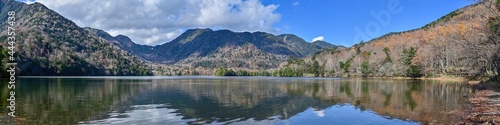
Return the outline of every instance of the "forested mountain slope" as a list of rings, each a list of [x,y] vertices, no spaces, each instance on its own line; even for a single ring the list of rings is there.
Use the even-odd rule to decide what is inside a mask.
[[[16,58],[19,75],[28,76],[33,75],[37,76],[42,75],[114,75],[152,75],[151,70],[139,60],[116,45],[89,32],[78,26],[73,21],[69,20],[39,3],[27,4],[11,0],[2,0],[0,3],[1,14],[0,19],[7,20],[9,10],[15,12],[15,25],[11,26],[15,28],[16,48]],[[5,41],[7,38],[7,31],[2,30],[0,37],[0,41]],[[6,29],[9,24],[3,20],[0,24],[1,29]],[[1,42],[2,46],[7,46],[7,42]]]
[[[141,58],[154,63],[186,67],[211,69],[223,67],[229,68],[260,70],[278,67],[279,64],[284,62],[291,57],[306,57],[325,48],[333,48],[337,46],[323,41],[319,44],[319,42],[313,43],[309,43],[301,38],[291,34],[287,34],[276,36],[272,34],[263,32],[235,32],[228,30],[219,30],[215,31],[211,29],[189,29],[172,41],[156,46],[149,46],[136,44],[127,37],[122,35],[114,37],[101,30],[90,28],[86,28],[86,30],[95,34],[106,40],[111,41],[116,45]]]
[[[309,69],[314,69],[314,63],[317,62],[316,66],[316,71],[321,71],[318,75],[343,76],[404,76],[417,77],[424,76],[435,77],[445,75],[465,76],[474,77],[486,76],[486,77],[498,75],[499,62],[498,57],[500,46],[498,37],[499,31],[499,21],[498,10],[489,0],[485,0],[476,4],[459,9],[421,28],[403,32],[391,33],[364,43],[360,43],[348,48],[340,48],[333,50],[325,50],[306,59],[301,65],[293,62],[288,63],[284,68],[289,67],[295,70],[300,70],[305,72]]]

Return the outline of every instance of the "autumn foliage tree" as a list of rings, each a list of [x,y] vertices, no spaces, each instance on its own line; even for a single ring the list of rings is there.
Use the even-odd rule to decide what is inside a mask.
[[[348,74],[347,76],[397,76],[418,77],[422,76],[435,77],[451,75],[472,77],[479,76],[493,76],[498,75],[498,63],[497,58],[500,42],[498,35],[500,24],[497,19],[491,18],[496,16],[491,12],[498,12],[497,8],[490,9],[483,2],[479,2],[454,11],[420,28],[401,32],[390,33],[366,42],[359,43],[351,47],[337,48],[332,51],[324,51],[316,55],[315,59],[320,62],[325,61],[328,65],[325,70],[328,71],[337,71],[335,76],[344,76]],[[368,52],[372,55],[367,56]]]

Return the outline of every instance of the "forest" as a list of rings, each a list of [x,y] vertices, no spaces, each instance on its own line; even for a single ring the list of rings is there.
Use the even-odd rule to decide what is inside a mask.
[[[498,0],[482,0],[474,4],[454,11],[420,28],[407,31],[390,33],[369,41],[362,41],[350,47],[337,46],[325,47],[309,44],[302,39],[292,34],[275,36],[271,34],[262,32],[252,33],[236,33],[228,30],[214,31],[207,29],[195,29],[185,34],[185,38],[198,38],[190,42],[181,40],[172,44],[189,48],[193,54],[175,53],[189,58],[181,59],[177,64],[164,64],[147,60],[121,45],[92,32],[78,26],[69,20],[40,4],[24,5],[14,2],[7,9],[17,10],[25,15],[33,15],[20,17],[16,39],[20,39],[18,49],[30,51],[19,51],[17,58],[20,75],[168,75],[206,75],[229,76],[262,76],[295,77],[309,76],[320,77],[410,77],[414,78],[423,77],[465,77],[473,79],[498,78],[500,70],[500,5]],[[194,46],[210,47],[211,53],[207,53],[203,56],[196,56],[202,54]],[[220,46],[209,46],[205,45],[208,39],[215,41],[223,41]],[[229,34],[239,35],[238,39],[226,38]],[[0,60],[4,63],[6,57],[1,53]],[[202,33],[208,33],[201,37],[195,35]],[[166,50],[173,50],[167,47],[157,49]],[[146,54],[155,58],[156,53]],[[228,44],[237,40],[239,44]],[[2,41],[7,37],[0,36]],[[210,38],[216,34],[217,38]],[[5,26],[5,22],[0,25]]]
[[[338,47],[334,49],[326,49],[307,58],[298,59],[294,59],[282,65],[278,72],[286,69],[289,71],[297,71],[290,76],[302,76],[301,73],[307,73],[315,76],[354,77],[411,77],[415,78],[420,77],[443,77],[441,76],[465,77],[473,79],[492,78],[498,77],[499,73],[500,64],[500,19],[499,12],[500,6],[498,2],[485,0],[458,10],[454,11],[431,23],[420,28],[408,31],[387,34],[381,37],[365,42],[362,41],[350,47],[346,48]]]
[[[17,16],[16,21],[12,27],[16,28],[15,37],[15,54],[15,60],[17,63],[17,74],[24,76],[95,76],[115,75],[119,76],[126,75],[152,75],[151,68],[147,66],[144,62],[131,55],[105,40],[84,30],[73,22],[54,11],[49,9],[40,3],[28,4],[16,1],[2,1],[1,5],[2,9],[2,14],[0,18],[4,19],[7,10],[15,10]],[[0,49],[0,59],[4,65],[6,61],[5,50],[6,42],[2,42]],[[7,22],[0,22],[0,27],[7,29]],[[2,34],[0,37],[0,41],[5,41],[8,35]],[[5,77],[4,71],[0,76]],[[0,70],[6,68],[1,65]]]
[[[496,1],[484,0],[452,12],[420,28],[401,32],[390,33],[366,42],[362,41],[350,47],[344,47],[326,48],[307,57],[301,58],[295,57],[291,57],[277,68],[265,70],[272,76],[283,77],[300,77],[304,76],[325,77],[409,77],[413,78],[426,77],[463,77],[471,79],[486,79],[490,78],[497,79],[499,75],[500,65],[500,18],[499,14],[500,4]],[[244,74],[239,71],[252,72],[243,70],[235,71],[221,67],[215,67],[212,73],[218,76],[253,76]]]

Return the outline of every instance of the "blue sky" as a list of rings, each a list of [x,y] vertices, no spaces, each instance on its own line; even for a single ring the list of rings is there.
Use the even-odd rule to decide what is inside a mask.
[[[391,32],[405,31],[421,27],[457,9],[473,4],[472,0],[36,0],[59,13],[82,27],[91,27],[105,30],[112,35],[117,35],[121,34],[129,36],[135,43],[146,45],[159,45],[174,39],[188,29],[199,28],[227,29],[239,32],[244,31],[262,31],[272,33],[276,35],[283,34],[294,34],[310,42],[314,39],[323,39],[333,44],[348,46],[375,38]]]
[[[377,13],[384,10],[388,10],[388,5],[390,0],[321,0],[299,0],[295,1],[287,0],[264,0],[263,4],[274,4],[278,3],[280,5],[276,11],[282,15],[281,20],[274,25],[277,27],[288,27],[282,29],[286,33],[290,33],[295,34],[303,38],[307,41],[311,41],[314,37],[324,36],[325,41],[339,45],[350,46],[360,41],[353,41],[356,34],[354,28],[357,27],[363,31],[368,23],[372,21],[376,22],[380,24],[370,12],[373,11]],[[402,9],[401,13],[397,14],[391,14],[391,19],[387,26],[380,26],[380,33],[374,33],[376,37],[392,32],[396,32],[409,30],[421,27],[457,9],[458,9],[474,3],[469,0],[394,0],[399,2]],[[375,37],[368,37],[371,39]]]

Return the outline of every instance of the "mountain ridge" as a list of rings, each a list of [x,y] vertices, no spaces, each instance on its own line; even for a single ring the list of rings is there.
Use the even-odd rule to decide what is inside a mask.
[[[474,61],[489,57],[492,53],[475,53],[479,54],[486,54],[484,58],[471,55],[474,47],[463,45],[483,41],[485,35],[479,36],[473,33],[485,34],[488,23],[487,16],[475,15],[471,12],[486,13],[484,6],[475,4],[454,11],[420,28],[399,32],[392,32],[365,42],[348,47],[333,45],[325,41],[318,41],[308,42],[293,34],[284,34],[276,35],[264,32],[235,32],[227,29],[215,30],[208,28],[189,29],[171,41],[160,45],[152,46],[135,44],[128,36],[122,35],[112,36],[103,30],[87,27],[80,27],[70,20],[39,3],[28,4],[10,0],[3,0],[0,4],[2,11],[1,19],[6,19],[6,11],[13,10],[19,13],[16,18],[20,20],[16,26],[21,30],[16,32],[18,39],[26,39],[19,43],[19,48],[26,51],[21,51],[17,58],[20,62],[19,68],[23,71],[22,75],[140,75],[151,74],[151,70],[159,67],[188,67],[190,72],[194,69],[211,70],[218,68],[227,68],[257,70],[268,70],[290,65],[283,65],[282,63],[298,58],[310,63],[306,63],[305,67],[318,66],[323,67],[323,72],[329,71],[328,75],[337,76],[365,75],[380,76],[400,76],[413,66],[427,72],[421,75],[430,76],[437,74],[454,74],[466,72],[470,73],[480,72],[485,69],[474,69],[474,66],[480,66],[480,63],[467,63],[463,60]],[[5,31],[1,33],[0,39],[6,39]],[[0,22],[0,27],[6,27],[6,22]],[[409,60],[402,56],[409,53]],[[406,59],[406,64],[399,63]],[[295,70],[306,68],[291,69]]]
[[[83,29],[70,20],[62,16],[56,12],[37,2],[32,4],[28,4],[11,0],[2,0],[0,4],[1,12],[0,18],[6,18],[7,11],[15,11],[16,24],[12,27],[16,28],[16,58],[19,75],[28,76],[50,76],[55,75],[60,76],[71,75],[69,76],[77,75],[81,76],[90,75],[152,75],[151,69],[146,66],[142,61],[115,46],[110,42],[95,35]],[[0,38],[2,41],[7,38],[6,32],[2,32]],[[6,28],[8,24],[1,22],[0,27]],[[2,43],[3,47],[7,43]]]
[[[494,76],[499,73],[492,66],[496,64],[495,50],[498,50],[498,46],[489,40],[494,39],[494,34],[489,36],[489,26],[492,21],[491,17],[494,17],[492,12],[498,13],[498,10],[494,10],[482,1],[478,3],[461,8],[451,12],[432,22],[419,28],[398,32],[392,32],[373,39],[366,42],[359,43],[347,48],[327,49],[319,52],[313,56],[303,59],[310,64],[314,61],[326,66],[321,68],[322,72],[326,72],[325,76],[341,76],[345,77],[354,76],[397,76],[420,77],[420,76],[433,77],[451,75],[456,76],[479,77],[483,76],[487,77]],[[304,69],[304,66],[300,66],[295,69]],[[486,64],[477,60],[483,60],[487,62]],[[289,62],[286,66],[292,65]]]
[[[140,45],[132,41],[127,36],[122,36],[125,40],[116,39],[121,35],[113,37],[106,33],[96,32],[101,30],[88,28],[88,30],[105,39],[112,41],[116,41],[117,45],[130,52],[148,61],[155,63],[196,67],[200,66],[204,68],[227,67],[257,69],[264,69],[276,67],[281,63],[286,61],[288,57],[304,57],[321,50],[325,48],[337,47],[328,43],[327,46],[319,46],[312,43],[308,43],[300,37],[290,34],[284,34],[276,36],[272,34],[264,32],[235,32],[226,29],[218,30],[213,30],[209,28],[203,28],[189,29],[171,41],[166,43],[154,46]],[[255,53],[269,55],[257,60],[251,59],[253,54],[247,54],[235,51],[227,48],[240,51],[247,51]],[[242,57],[236,60],[228,53],[238,53],[246,55],[245,59]],[[199,63],[207,64],[208,62],[213,63],[218,63],[223,62],[223,64],[219,64],[212,66],[204,66]],[[290,40],[282,39],[285,36],[292,36],[296,39]],[[252,61],[257,62],[261,62],[259,66],[251,65]],[[231,65],[234,61],[239,62],[239,65]],[[230,61],[219,61],[221,59]],[[216,57],[220,59],[210,59]]]

